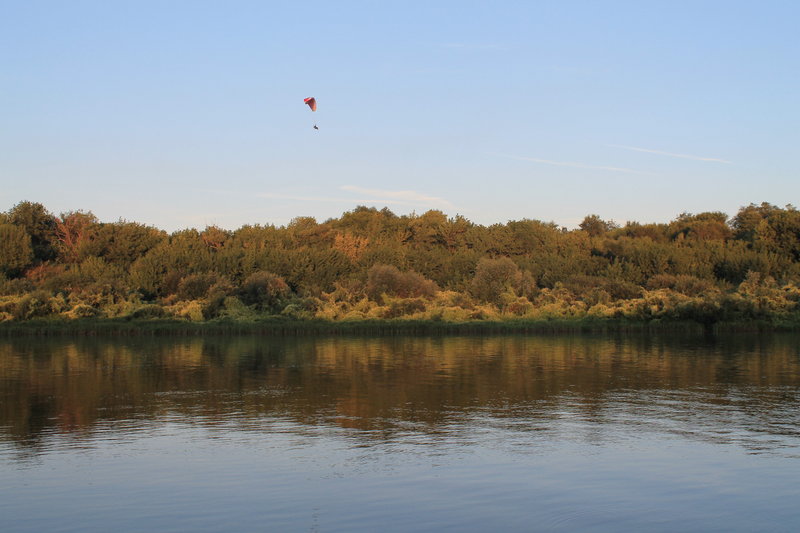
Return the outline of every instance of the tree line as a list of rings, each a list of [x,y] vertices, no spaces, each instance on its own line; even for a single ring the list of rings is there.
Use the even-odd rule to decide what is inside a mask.
[[[800,309],[800,214],[791,204],[783,208],[767,203],[744,205],[732,219],[722,212],[683,213],[668,223],[618,223],[587,215],[576,230],[568,230],[553,223],[528,218],[485,226],[433,209],[422,214],[398,215],[389,210],[362,206],[320,223],[312,217],[297,217],[285,226],[247,225],[231,231],[214,226],[170,232],[133,221],[101,222],[91,212],[79,210],[53,215],[40,203],[22,201],[0,215],[0,321],[21,321],[37,318],[177,318],[199,322],[218,319],[250,321],[275,314],[297,319],[353,320],[406,318],[458,322],[478,320],[577,318],[651,320],[693,320],[709,325],[721,320],[797,320]]]

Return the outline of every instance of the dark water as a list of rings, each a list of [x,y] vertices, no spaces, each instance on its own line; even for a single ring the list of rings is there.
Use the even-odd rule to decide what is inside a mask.
[[[288,338],[69,340],[50,341],[26,339],[0,341],[0,532],[114,531],[382,531],[800,531],[800,338],[793,336],[709,338],[649,337],[498,336],[494,337]]]

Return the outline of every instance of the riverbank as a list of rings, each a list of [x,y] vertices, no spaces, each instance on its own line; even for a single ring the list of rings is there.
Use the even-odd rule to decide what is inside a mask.
[[[0,337],[27,336],[136,336],[140,335],[163,336],[236,335],[328,335],[361,334],[389,335],[396,334],[465,334],[552,333],[675,332],[711,333],[742,332],[800,331],[800,323],[784,321],[721,322],[713,325],[706,325],[693,321],[636,321],[621,319],[508,320],[496,321],[442,322],[417,320],[373,320],[351,321],[301,320],[274,317],[255,321],[214,320],[201,322],[193,322],[170,319],[143,319],[135,320],[119,319],[37,320],[0,323]]]

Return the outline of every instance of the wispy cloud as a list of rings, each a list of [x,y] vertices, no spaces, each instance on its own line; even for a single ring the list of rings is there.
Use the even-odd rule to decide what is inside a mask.
[[[645,175],[650,173],[622,167],[605,166],[593,165],[577,162],[556,161],[537,158],[504,154],[495,153],[491,155],[513,159],[555,166],[571,167],[575,168],[601,170],[624,173]]]
[[[305,196],[291,195],[272,193],[260,193],[255,196],[262,198],[310,202],[347,202],[351,200],[341,198],[337,198],[317,196]]]
[[[672,157],[701,161],[714,162],[719,163],[730,164],[733,162],[718,158],[706,157],[684,154],[679,154],[657,150],[621,145],[610,144],[606,146],[647,153],[650,153]]]
[[[437,207],[448,209],[453,209],[454,207],[452,203],[444,199],[409,190],[394,190],[372,189],[349,185],[340,186],[341,190],[377,198],[368,200],[360,200],[366,202],[388,203],[413,206]]]

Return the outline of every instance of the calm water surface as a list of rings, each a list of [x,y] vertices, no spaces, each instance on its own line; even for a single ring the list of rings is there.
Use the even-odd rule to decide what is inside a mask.
[[[800,337],[720,337],[466,336],[462,337],[104,339],[0,340],[0,532],[106,531],[343,531],[800,531]]]

